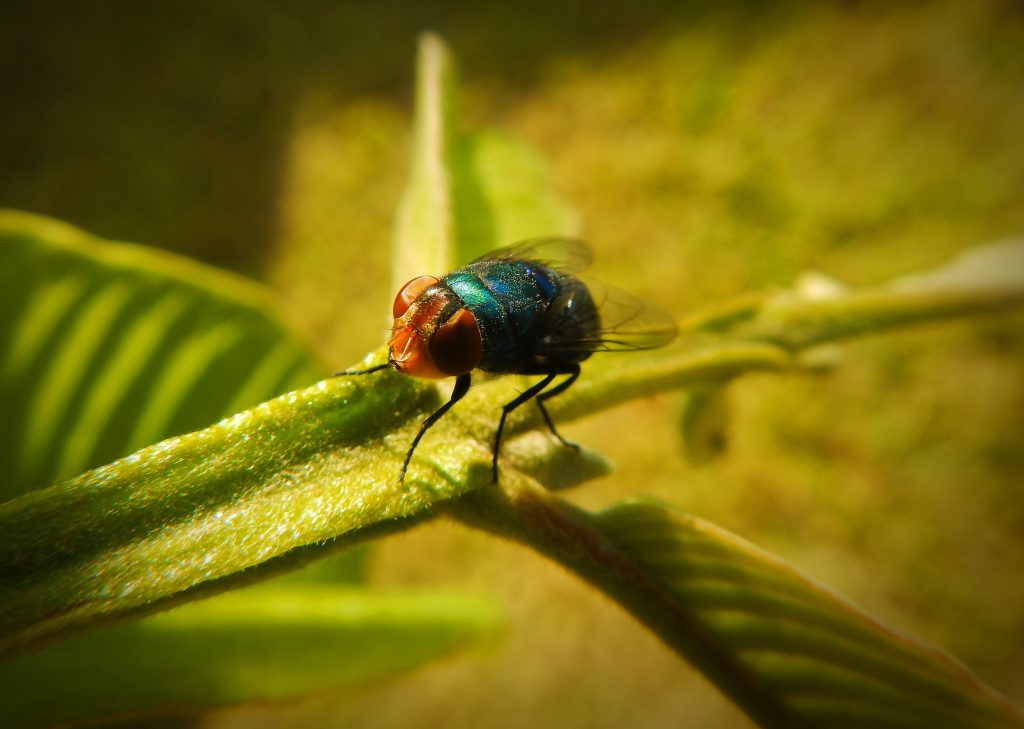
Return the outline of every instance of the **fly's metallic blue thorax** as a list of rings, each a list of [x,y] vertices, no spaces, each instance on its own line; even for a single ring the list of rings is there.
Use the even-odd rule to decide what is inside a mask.
[[[484,349],[479,369],[495,373],[526,372],[552,364],[581,362],[594,350],[579,346],[578,342],[597,341],[599,323],[595,306],[583,282],[536,261],[522,260],[483,260],[472,263],[444,277],[442,281],[474,315],[480,329]],[[577,347],[560,348],[559,343],[577,341]]]

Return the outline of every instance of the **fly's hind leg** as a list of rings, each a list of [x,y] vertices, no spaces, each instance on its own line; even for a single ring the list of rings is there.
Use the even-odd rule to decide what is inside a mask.
[[[502,434],[507,417],[514,410],[524,403],[535,397],[551,383],[558,373],[552,372],[547,374],[544,378],[523,392],[513,400],[503,406],[502,412],[495,437],[492,455],[492,477],[494,482],[498,483],[498,458]]]
[[[569,388],[576,380],[579,376],[581,371],[578,363],[567,366],[563,374],[570,374],[567,378],[556,386],[549,390],[537,396],[536,402],[546,423],[551,433],[564,445],[579,450],[580,446],[566,439],[558,433],[544,403],[551,398],[560,394]]]

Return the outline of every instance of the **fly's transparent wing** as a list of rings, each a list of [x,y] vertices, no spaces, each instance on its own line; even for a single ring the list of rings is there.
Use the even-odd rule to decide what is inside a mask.
[[[537,261],[547,265],[561,273],[572,274],[585,270],[592,263],[593,255],[590,246],[582,240],[558,237],[544,237],[525,240],[510,246],[496,249],[476,259],[470,264],[490,260],[518,260]]]
[[[593,299],[599,319],[599,343],[596,349],[606,351],[653,349],[667,345],[678,335],[678,328],[673,317],[655,305],[629,293],[589,278],[583,281]]]

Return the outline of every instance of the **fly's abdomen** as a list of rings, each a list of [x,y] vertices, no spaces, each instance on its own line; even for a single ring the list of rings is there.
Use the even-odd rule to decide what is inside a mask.
[[[463,302],[474,315],[480,328],[483,345],[483,353],[479,368],[490,372],[505,372],[514,371],[533,359],[534,345],[543,334],[542,329],[548,308],[562,292],[560,276],[547,267],[534,261],[483,260],[469,265],[446,276],[443,281]]]
[[[588,358],[601,343],[601,319],[595,303],[586,285],[580,280],[567,276],[561,280],[561,293],[549,309],[542,337],[536,349],[539,358],[545,361],[564,364],[581,362]]]

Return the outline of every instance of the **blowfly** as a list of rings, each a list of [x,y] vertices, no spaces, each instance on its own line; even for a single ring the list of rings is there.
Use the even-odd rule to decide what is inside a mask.
[[[470,390],[472,370],[501,374],[537,375],[542,378],[503,406],[492,448],[492,478],[498,481],[498,455],[505,422],[512,410],[535,398],[548,429],[563,445],[577,447],[558,434],[545,406],[546,401],[567,390],[581,374],[580,364],[596,352],[648,349],[664,345],[676,337],[677,327],[666,313],[627,294],[576,276],[591,263],[591,248],[581,241],[552,238],[531,240],[494,251],[440,278],[426,275],[412,279],[400,289],[393,303],[394,321],[387,362],[370,368],[337,373],[344,375],[366,374],[391,368],[410,376],[435,379],[457,377],[449,400],[425,419],[407,451],[399,478],[402,483],[412,456],[423,435]],[[559,375],[566,378],[551,386]]]

